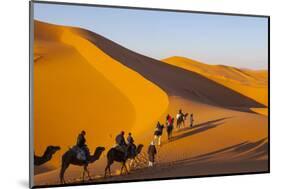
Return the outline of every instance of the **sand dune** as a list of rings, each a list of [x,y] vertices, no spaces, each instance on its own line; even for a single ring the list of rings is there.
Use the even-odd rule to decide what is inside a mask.
[[[141,55],[123,47],[99,35],[89,31],[83,30],[79,30],[78,33],[79,33],[113,58],[117,60],[124,65],[138,72],[145,78],[151,81],[161,88],[170,96],[178,96],[195,100],[201,102],[224,107],[244,110],[248,110],[253,107],[258,108],[264,108],[264,105],[253,100],[228,88],[202,76],[196,73],[173,66],[164,64],[160,61]]]
[[[40,22],[35,22],[35,37],[35,48],[36,58],[34,71],[35,81],[34,85],[35,105],[35,150],[41,153],[47,144],[61,145],[62,149],[51,162],[58,166],[59,158],[70,144],[74,144],[77,133],[82,129],[87,130],[87,142],[91,149],[101,144],[107,148],[100,160],[89,166],[90,171],[95,180],[89,182],[101,182],[115,180],[146,179],[177,176],[186,176],[236,173],[241,172],[267,171],[268,117],[259,114],[249,113],[252,108],[262,108],[266,107],[263,102],[243,94],[239,94],[236,90],[192,70],[188,70],[141,55],[123,47],[95,33],[81,29],[52,25]],[[105,179],[101,178],[106,164],[105,154],[114,142],[113,136],[121,129],[128,131],[132,131],[137,144],[141,143],[145,146],[139,158],[137,169],[127,176],[117,176]],[[195,124],[193,128],[186,127],[175,132],[171,142],[166,141],[166,132],[163,137],[163,145],[158,147],[157,168],[147,169],[147,145],[151,142],[155,125],[157,120],[164,122],[167,112],[174,117],[179,109],[194,114]],[[223,73],[242,83],[251,80],[255,81],[261,78],[266,79],[266,74],[262,72],[257,74],[247,70],[243,72],[227,70]],[[35,185],[59,183],[58,173],[59,169],[35,175]],[[80,183],[82,168],[71,166],[65,176],[67,183]],[[119,163],[114,165],[112,171],[117,174],[120,167]],[[40,33],[48,30],[50,26],[50,35]]]
[[[118,63],[98,49],[93,45],[89,46],[86,41],[79,37],[72,34],[70,28],[56,26],[35,21],[35,45],[34,52],[42,58],[37,58],[34,64],[34,125],[35,137],[34,142],[36,154],[42,154],[47,145],[60,145],[63,149],[56,154],[54,158],[50,163],[56,166],[60,165],[60,157],[68,148],[76,143],[76,138],[78,134],[82,129],[86,130],[89,148],[93,151],[96,146],[104,146],[109,149],[114,143],[114,137],[122,130],[129,131],[136,127],[144,127],[159,118],[167,108],[168,104],[168,99],[165,93],[159,88],[141,77],[135,72],[130,70]],[[75,43],[67,44],[70,40],[75,40]],[[151,107],[151,102],[158,106]],[[83,50],[89,54],[83,54]]]
[[[190,59],[182,57],[172,57],[162,60],[169,64],[180,67],[187,70],[195,72],[216,82],[229,88],[250,98],[255,100],[263,105],[268,106],[268,74],[267,70],[262,70],[256,71],[254,70],[240,69],[228,66],[216,65],[210,65],[206,64]]]

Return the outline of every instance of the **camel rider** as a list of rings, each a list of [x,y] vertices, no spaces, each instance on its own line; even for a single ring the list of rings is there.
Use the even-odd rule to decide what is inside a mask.
[[[134,140],[131,133],[129,133],[127,138],[128,150],[130,150],[130,151],[133,155],[135,152],[136,147],[134,143]]]
[[[181,109],[180,108],[179,112],[176,117],[178,121],[179,118],[184,116],[184,114],[183,114]]]
[[[77,140],[76,146],[80,148],[84,153],[84,157],[83,159],[87,160],[89,158],[90,154],[89,150],[86,144],[86,140],[85,137],[86,133],[83,129],[83,131],[80,131],[82,132],[78,135]]]
[[[125,132],[123,131],[121,131],[120,134],[117,135],[115,139],[116,143],[117,144],[116,149],[121,151],[124,152],[124,155],[126,158],[127,154],[127,145],[125,141],[124,134],[125,136]]]

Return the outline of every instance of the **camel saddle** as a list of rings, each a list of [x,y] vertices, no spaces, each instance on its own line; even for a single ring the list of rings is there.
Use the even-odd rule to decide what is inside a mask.
[[[73,146],[72,149],[72,151],[74,151],[76,155],[76,157],[78,160],[85,161],[87,160],[86,153],[83,149],[77,146]]]

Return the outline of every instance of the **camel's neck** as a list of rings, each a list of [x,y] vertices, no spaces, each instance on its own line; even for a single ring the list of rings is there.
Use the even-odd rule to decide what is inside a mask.
[[[49,161],[52,157],[52,153],[47,151],[48,150],[46,150],[43,155],[42,157],[41,155],[41,158],[47,160],[45,161]]]
[[[35,165],[39,165],[43,164],[47,162],[52,158],[52,154],[46,150],[42,156],[34,156],[34,161]]]
[[[91,156],[90,157],[90,161],[91,163],[97,160],[98,160],[102,153],[101,151],[95,151],[95,153]]]

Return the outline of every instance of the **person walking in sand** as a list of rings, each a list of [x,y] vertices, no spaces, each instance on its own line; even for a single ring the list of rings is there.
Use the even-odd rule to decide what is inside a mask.
[[[168,139],[169,141],[172,135],[173,126],[174,118],[173,118],[168,114],[166,117],[166,127]]]
[[[193,115],[193,113],[191,113],[190,118],[190,127],[193,127],[194,120]]]
[[[155,157],[155,156],[157,152],[154,141],[152,141],[149,146],[148,149],[148,157],[149,161],[148,163],[148,167],[152,167],[154,165]]]
[[[161,144],[161,137],[163,132],[164,126],[165,125],[161,125],[159,121],[158,122],[154,132],[154,139],[160,147]]]
[[[168,114],[166,117],[166,126],[168,126],[172,124],[172,120],[173,118]]]

